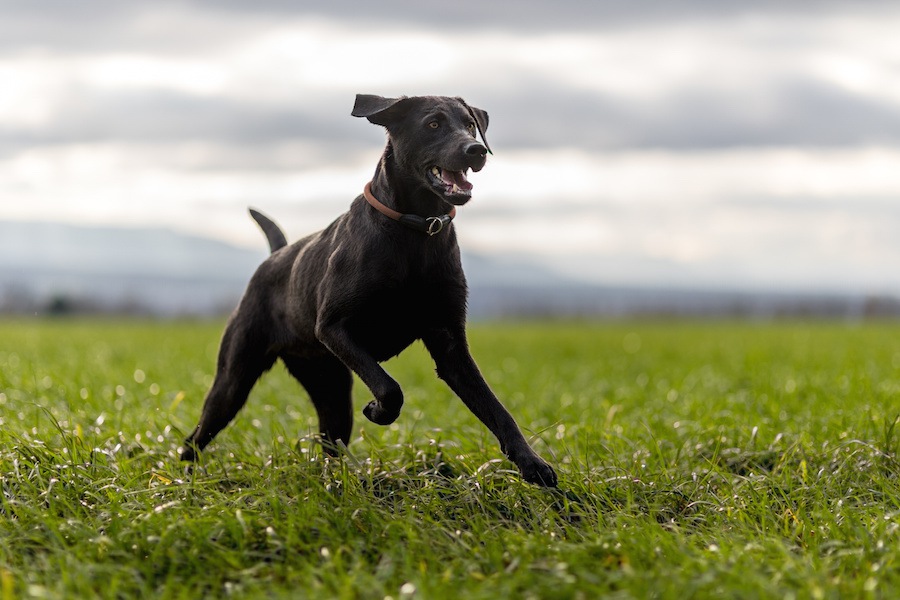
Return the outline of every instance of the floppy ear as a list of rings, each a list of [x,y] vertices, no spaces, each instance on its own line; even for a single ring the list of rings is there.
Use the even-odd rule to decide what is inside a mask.
[[[361,117],[366,117],[371,123],[387,127],[390,123],[394,122],[403,115],[402,103],[407,97],[393,98],[387,98],[375,95],[357,94],[354,107],[351,113],[352,116]]]
[[[463,101],[464,104],[475,121],[483,142],[488,152],[492,154],[492,152],[485,136],[485,132],[488,126],[489,118],[487,112],[478,108],[470,106]]]

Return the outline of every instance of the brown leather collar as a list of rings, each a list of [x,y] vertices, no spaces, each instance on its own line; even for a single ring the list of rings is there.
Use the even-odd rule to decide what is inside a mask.
[[[445,228],[455,216],[456,212],[456,207],[451,207],[449,213],[440,216],[422,217],[415,215],[401,213],[387,206],[378,200],[371,192],[371,181],[365,184],[363,194],[367,202],[382,214],[411,228],[426,233],[430,236],[437,234]]]

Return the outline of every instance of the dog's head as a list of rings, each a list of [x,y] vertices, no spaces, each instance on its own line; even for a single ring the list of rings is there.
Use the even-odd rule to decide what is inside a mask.
[[[367,118],[370,122],[386,127],[393,157],[405,172],[416,178],[416,182],[448,202],[458,205],[466,203],[471,197],[473,187],[466,177],[468,170],[479,171],[484,167],[489,149],[485,134],[488,124],[488,114],[483,110],[470,106],[461,98],[434,96],[389,98],[379,96],[358,94],[352,115]],[[483,144],[476,138],[480,134]]]

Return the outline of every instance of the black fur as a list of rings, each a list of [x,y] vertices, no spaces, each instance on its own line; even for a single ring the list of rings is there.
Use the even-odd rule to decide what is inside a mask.
[[[406,227],[376,211],[359,195],[346,212],[325,229],[288,246],[281,230],[264,215],[251,211],[267,236],[273,254],[258,268],[224,332],[214,382],[206,397],[199,424],[186,441],[181,457],[191,461],[240,410],[258,377],[279,358],[309,394],[317,412],[326,451],[334,453],[338,442],[349,443],[352,428],[351,371],[356,373],[375,396],[362,411],[369,420],[385,426],[398,418],[404,398],[400,387],[378,364],[421,339],[435,361],[437,373],[499,440],[502,451],[516,464],[527,481],[548,486],[557,485],[556,472],[531,449],[515,422],[490,389],[469,352],[465,331],[467,290],[453,223],[433,237]],[[471,196],[465,184],[454,186],[432,173],[435,166],[443,173],[462,173],[483,168],[488,147],[477,140],[476,131],[483,137],[488,124],[487,113],[457,98],[439,97],[384,98],[358,94],[352,114],[387,128],[388,142],[372,180],[372,192],[380,201],[400,212],[424,217],[446,214],[452,206],[464,204]]]

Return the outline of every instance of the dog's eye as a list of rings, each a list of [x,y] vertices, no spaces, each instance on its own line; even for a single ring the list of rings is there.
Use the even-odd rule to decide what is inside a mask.
[[[432,129],[436,129],[440,126],[438,121],[432,121],[428,123],[428,127]]]
[[[468,127],[469,131],[473,132],[473,135],[476,127],[476,126],[474,122],[470,122],[467,127]]]

